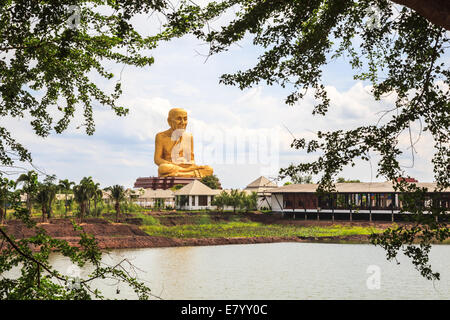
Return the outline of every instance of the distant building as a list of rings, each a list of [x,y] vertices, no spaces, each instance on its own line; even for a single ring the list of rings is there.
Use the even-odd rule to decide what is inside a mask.
[[[149,208],[156,208],[154,207],[163,208],[168,207],[175,208],[175,199],[174,192],[169,189],[155,189],[157,190],[149,189],[136,189],[133,198],[133,202],[134,202],[143,207]]]
[[[271,194],[272,194],[270,190],[277,188],[277,184],[271,181],[263,176],[261,176],[255,180],[245,187],[244,191],[248,194],[255,191],[258,195],[257,209],[260,210],[265,208],[269,210],[271,209]]]
[[[284,186],[271,190],[271,195],[272,211],[277,212],[318,212],[322,211],[333,212],[347,212],[357,210],[362,213],[378,212],[393,213],[398,212],[402,206],[401,193],[395,191],[391,182],[374,182],[372,183],[338,183],[335,185],[337,191],[323,197],[319,197],[316,191],[318,184],[293,184]],[[450,208],[450,188],[438,193],[439,199],[437,205],[444,208]],[[428,201],[431,201],[431,195],[435,193],[436,183],[415,183],[419,188],[427,188],[430,196]]]
[[[211,204],[213,199],[216,195],[220,194],[221,190],[215,190],[210,188],[198,180],[195,180],[190,183],[186,185],[178,190],[174,192],[176,207],[177,209],[188,210],[216,209],[214,208],[216,207]]]

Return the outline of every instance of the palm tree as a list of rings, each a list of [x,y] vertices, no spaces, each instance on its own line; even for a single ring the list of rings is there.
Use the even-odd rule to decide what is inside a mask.
[[[99,216],[99,214],[97,211],[97,203],[100,199],[101,202],[103,196],[103,192],[101,188],[99,188],[100,184],[95,182],[93,190],[94,191],[93,195],[94,205],[94,212],[96,216]]]
[[[89,181],[84,178],[80,181],[80,184],[73,187],[74,197],[75,201],[79,204],[80,210],[80,221],[81,223],[86,213],[87,205],[91,198],[91,187]]]
[[[91,201],[94,197],[97,189],[98,189],[99,184],[94,183],[91,176],[87,177],[84,177],[79,183],[85,185],[87,193],[88,198],[87,203],[87,213],[90,214],[91,212],[90,208],[91,202]]]
[[[8,201],[10,201],[11,198],[13,194],[13,190],[16,186],[15,182],[6,178],[0,178],[0,225],[3,224],[4,220],[6,217],[7,206],[6,205]]]
[[[94,211],[93,215],[98,216],[97,211],[97,202],[102,199],[103,195],[103,193],[100,187],[100,183],[95,183],[90,176],[84,181],[89,187],[89,193],[88,210],[88,214],[91,214],[91,200],[95,201],[94,202]]]
[[[237,189],[232,189],[229,195],[228,201],[230,201],[227,204],[233,207],[233,213],[235,213],[237,207],[241,207],[242,205],[242,201],[245,196],[245,192],[244,191],[240,191]]]
[[[54,184],[54,182],[56,179],[56,175],[48,175],[44,180],[44,184],[46,189],[48,193],[48,209],[47,213],[48,215],[48,219],[52,218],[53,214],[53,210],[52,205],[58,191],[58,185]]]
[[[125,198],[125,190],[123,186],[119,185],[114,185],[111,187],[109,187],[104,190],[109,191],[110,195],[109,193],[110,198],[114,200],[115,201],[116,221],[117,222],[119,221],[120,211],[120,202],[124,200]]]
[[[42,221],[45,222],[46,220],[46,215],[49,214],[49,206],[50,200],[49,200],[52,195],[52,191],[50,186],[46,184],[40,184],[38,188],[38,191],[34,199],[41,207],[42,215]]]
[[[258,197],[257,193],[253,191],[252,193],[248,195],[244,194],[242,199],[243,207],[245,207],[245,211],[247,212],[251,210],[256,210],[257,208],[257,201]]]
[[[36,172],[32,170],[25,174],[21,174],[17,180],[16,181],[16,185],[17,185],[21,183],[23,184],[22,191],[27,194],[25,195],[27,196],[26,200],[26,204],[28,211],[28,213],[31,217],[32,204],[32,200],[33,194],[37,193],[38,185],[38,177]]]
[[[72,185],[75,185],[75,182],[70,181],[67,179],[63,179],[65,180],[59,180],[59,182],[58,186],[60,191],[62,191],[65,195],[65,218],[67,217],[68,209],[68,194],[72,192]]]
[[[214,196],[213,200],[212,201],[212,205],[215,205],[219,210],[223,212],[224,207],[229,203],[229,195],[226,191],[222,191],[219,195]]]

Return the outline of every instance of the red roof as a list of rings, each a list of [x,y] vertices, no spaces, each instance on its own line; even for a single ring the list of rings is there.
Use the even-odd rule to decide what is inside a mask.
[[[399,177],[398,179],[397,177],[397,182],[401,181],[405,181],[409,183],[416,182],[420,182],[414,178],[409,178]]]

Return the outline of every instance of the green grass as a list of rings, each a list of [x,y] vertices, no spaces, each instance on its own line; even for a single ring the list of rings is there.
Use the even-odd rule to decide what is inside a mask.
[[[134,217],[137,218],[141,218],[143,222],[143,226],[148,226],[159,225],[160,223],[160,221],[154,217],[150,215],[139,212],[140,213],[134,213]]]
[[[196,220],[195,218],[195,223],[198,225],[207,225],[212,223],[211,219],[209,215],[203,215],[199,216]]]
[[[293,236],[310,237],[343,236],[356,235],[367,235],[376,232],[381,232],[382,230],[368,227],[348,226],[343,226],[339,225],[328,227],[301,227],[281,225],[266,225],[254,222],[231,222],[227,223],[171,226],[171,227],[160,225],[143,226],[142,229],[150,235],[155,236],[160,236],[174,238],[206,238],[229,237],[289,237]]]

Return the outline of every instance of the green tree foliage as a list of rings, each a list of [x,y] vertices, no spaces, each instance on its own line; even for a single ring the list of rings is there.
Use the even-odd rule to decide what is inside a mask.
[[[19,300],[68,299],[100,299],[104,297],[98,289],[93,288],[93,280],[107,278],[114,279],[127,285],[133,289],[139,299],[147,299],[151,296],[150,289],[130,274],[127,270],[127,265],[133,267],[126,259],[113,266],[106,265],[101,262],[102,255],[93,236],[86,234],[82,228],[74,223],[73,228],[79,233],[80,239],[77,246],[70,246],[67,241],[53,238],[47,235],[46,231],[40,227],[30,218],[28,209],[22,207],[20,199],[20,190],[15,190],[15,182],[0,175],[0,207],[6,203],[16,218],[21,219],[25,225],[35,231],[35,235],[28,238],[16,239],[7,233],[6,226],[0,225],[0,238],[1,242],[0,261],[0,300],[7,299]],[[51,266],[49,262],[49,256],[55,249],[63,256],[69,258],[73,265],[80,268],[89,265],[92,271],[86,278],[78,278],[62,273]],[[45,218],[49,203],[48,199],[52,192],[47,190],[48,186],[48,180],[38,184],[37,198],[43,208],[43,218]],[[14,277],[7,274],[17,274],[16,269],[20,267],[20,273]]]
[[[7,209],[10,204],[14,202],[20,202],[20,193],[15,191],[16,185],[15,181],[5,178],[0,175],[0,226],[5,222]]]
[[[38,190],[34,198],[35,202],[38,203],[41,208],[42,216],[42,220],[43,222],[51,218],[51,209],[52,203],[56,195],[57,186],[54,185],[48,182],[43,182],[45,183],[39,183],[38,188]]]
[[[404,131],[407,135],[413,125],[421,126],[421,133],[428,132],[434,140],[434,152],[432,163],[438,192],[450,187],[450,153],[449,149],[450,107],[450,75],[448,61],[444,56],[448,51],[450,39],[445,29],[432,23],[410,8],[397,5],[388,0],[336,0],[290,1],[224,0],[201,7],[189,1],[183,1],[177,14],[170,15],[168,25],[180,36],[190,32],[209,44],[211,55],[225,51],[249,34],[253,37],[253,44],[264,50],[252,68],[221,76],[220,82],[229,85],[235,85],[243,89],[262,83],[278,85],[291,91],[286,98],[286,104],[294,105],[304,97],[309,90],[313,90],[316,104],[312,114],[325,116],[331,104],[322,79],[323,67],[331,61],[341,59],[348,62],[354,71],[354,80],[367,81],[371,86],[371,93],[376,101],[390,94],[394,102],[372,124],[362,125],[351,130],[319,131],[316,138],[308,141],[304,138],[295,139],[290,146],[319,156],[313,161],[290,166],[279,171],[281,178],[298,174],[321,175],[317,192],[330,192],[335,190],[334,179],[345,166],[354,166],[357,159],[370,161],[370,154],[380,154],[376,175],[394,182],[395,191],[406,193],[403,210],[414,214],[415,226],[393,228],[381,235],[373,235],[372,242],[387,249],[387,259],[394,259],[400,250],[406,254],[423,276],[429,279],[439,279],[439,274],[431,271],[428,259],[431,241],[442,241],[450,236],[449,228],[438,217],[445,215],[445,208],[435,205],[431,208],[425,205],[426,191],[396,178],[407,176],[398,161],[402,153],[398,138]],[[225,13],[232,15],[231,21],[220,28],[209,28],[209,23]],[[421,4],[433,11],[431,4]],[[414,152],[414,141],[409,148]]]
[[[240,191],[237,189],[232,189],[229,194],[228,201],[227,205],[232,207],[233,209],[233,213],[235,213],[237,208],[241,208],[243,204],[243,198],[245,197],[245,193],[246,192]]]
[[[138,281],[127,272],[124,265],[129,262],[125,259],[113,267],[101,263],[101,253],[94,238],[84,232],[82,228],[74,224],[74,229],[80,232],[79,247],[71,247],[66,241],[52,238],[47,235],[44,229],[38,227],[29,219],[28,226],[36,230],[37,234],[29,238],[17,240],[11,238],[0,226],[0,236],[4,242],[0,259],[0,274],[5,274],[15,268],[21,266],[20,276],[12,278],[4,277],[0,278],[0,299],[31,300],[81,299],[104,298],[99,290],[92,288],[92,282],[96,279],[112,278],[125,283],[135,291],[139,299],[148,299],[150,295],[150,289]],[[94,269],[88,277],[83,279],[70,277],[54,269],[48,262],[49,256],[53,249],[58,250],[63,256],[68,257],[74,266],[81,267],[91,265]],[[38,252],[33,252],[31,248],[38,248]],[[18,212],[25,209],[17,207]]]
[[[361,181],[357,179],[353,180],[349,179],[345,179],[344,177],[338,177],[336,181],[338,183],[360,183]]]
[[[0,1],[0,116],[20,118],[30,115],[32,128],[38,136],[45,137],[52,132],[61,133],[66,129],[79,108],[83,111],[85,132],[90,135],[94,133],[93,105],[98,104],[109,107],[119,116],[127,115],[128,110],[116,102],[122,93],[120,81],[104,66],[111,62],[140,67],[150,66],[154,59],[147,54],[149,49],[154,49],[159,41],[169,39],[171,34],[163,33],[153,36],[143,36],[133,26],[130,21],[139,14],[165,13],[168,3],[162,0],[148,1],[91,1],[76,1],[76,6],[64,1]],[[36,237],[16,242],[0,229],[2,238],[7,240],[10,245],[0,256],[0,274],[15,266],[22,265],[22,276],[16,280],[3,278],[0,282],[0,298],[23,299],[82,299],[90,297],[89,280],[82,282],[80,289],[70,289],[66,280],[63,285],[54,284],[50,279],[65,280],[48,265],[48,256],[51,248],[57,248],[81,266],[88,261],[96,266],[94,278],[103,277],[108,274],[127,281],[143,298],[148,297],[148,289],[119,268],[99,268],[100,252],[94,246],[95,240],[84,234],[81,241],[81,250],[69,247],[67,243],[52,239],[40,231]],[[12,166],[17,155],[20,161],[31,161],[31,153],[4,127],[0,125],[0,165]],[[14,212],[18,217],[28,221],[32,207],[32,197],[46,188],[39,186],[36,172],[30,172],[19,177],[18,184],[23,184],[22,192],[27,194],[27,209],[21,209],[19,199]],[[80,220],[84,217],[96,192],[89,181],[83,181],[74,188],[75,199],[80,205]],[[104,79],[114,81],[111,92],[102,89],[93,81],[92,72]],[[42,206],[51,214],[51,195],[42,192],[40,196]],[[40,253],[35,255],[29,250],[28,245],[40,246]],[[93,291],[94,297],[100,297],[98,291]]]
[[[55,175],[51,175],[46,177],[44,180],[44,185],[47,190],[49,196],[48,198],[48,202],[47,206],[48,210],[47,212],[48,216],[49,219],[53,217],[53,203],[56,198],[56,194],[58,193],[59,187],[53,182],[57,179]]]
[[[291,178],[293,184],[311,184],[313,183],[311,175],[301,175],[297,173],[290,175],[290,179]]]
[[[38,189],[38,176],[36,172],[34,171],[30,171],[27,173],[21,174],[16,181],[16,185],[23,185],[22,190],[22,192],[26,194],[26,205],[28,212],[30,216],[32,212],[32,200],[34,196]]]
[[[206,176],[201,179],[200,181],[212,189],[220,189],[221,187],[221,185],[219,179],[216,175],[213,174],[213,175]]]
[[[175,191],[180,189],[185,185],[179,184],[177,184],[170,188],[172,191]]]
[[[169,39],[170,35],[166,33],[144,36],[135,29],[130,20],[138,14],[150,14],[154,12],[166,12],[168,3],[162,0],[146,1],[100,1],[84,0],[70,3],[63,1],[1,1],[0,9],[0,117],[23,117],[28,113],[32,118],[31,124],[35,133],[43,138],[53,130],[57,133],[61,133],[67,128],[77,109],[82,107],[86,133],[90,135],[95,131],[92,107],[96,102],[109,107],[119,116],[127,114],[128,110],[116,103],[122,92],[120,80],[114,82],[114,89],[109,93],[99,88],[88,74],[94,72],[103,79],[112,80],[115,76],[104,66],[110,62],[141,67],[149,66],[154,62],[153,57],[140,53],[150,49],[154,49],[159,41]],[[31,155],[21,143],[17,141],[5,127],[0,126],[0,165],[12,165],[11,151],[18,155],[21,161],[31,160]]]
[[[78,203],[80,211],[79,214],[80,222],[83,221],[83,220],[86,215],[87,207],[90,200],[92,196],[92,187],[90,181],[92,181],[88,178],[83,178],[78,185],[74,186],[73,189],[74,196],[74,200]]]
[[[124,199],[125,201],[126,196],[124,187],[120,185],[114,185],[112,186],[107,188],[104,190],[109,192],[109,194],[110,198],[114,201],[115,205],[116,216],[116,220],[118,223],[120,216],[120,204]]]
[[[92,182],[91,185],[91,191],[92,199],[94,203],[94,208],[93,215],[95,216],[99,216],[100,212],[97,208],[97,206],[98,202],[102,200],[103,194],[103,192],[101,188],[100,187],[100,183],[96,183]]]
[[[246,212],[257,209],[257,203],[258,197],[257,192],[254,192],[254,191],[249,194],[243,194],[242,199],[242,206],[245,210]]]
[[[257,210],[257,202],[258,196],[256,192],[252,192],[248,194],[244,191],[240,191],[237,189],[233,189],[229,192],[223,191],[218,195],[215,196],[211,204],[217,207],[222,213],[226,206],[232,207],[235,214],[237,208],[243,209],[247,212],[251,210]]]
[[[214,197],[211,203],[212,205],[216,206],[219,210],[223,212],[225,206],[230,202],[229,199],[230,196],[229,195],[226,191],[222,191],[221,193],[215,196]]]
[[[65,211],[64,216],[67,217],[69,206],[68,194],[69,194],[73,193],[72,188],[73,185],[75,185],[75,182],[71,181],[67,180],[69,179],[65,179],[63,180],[59,180],[59,184],[58,185],[60,193],[61,191],[64,195],[65,193]]]

